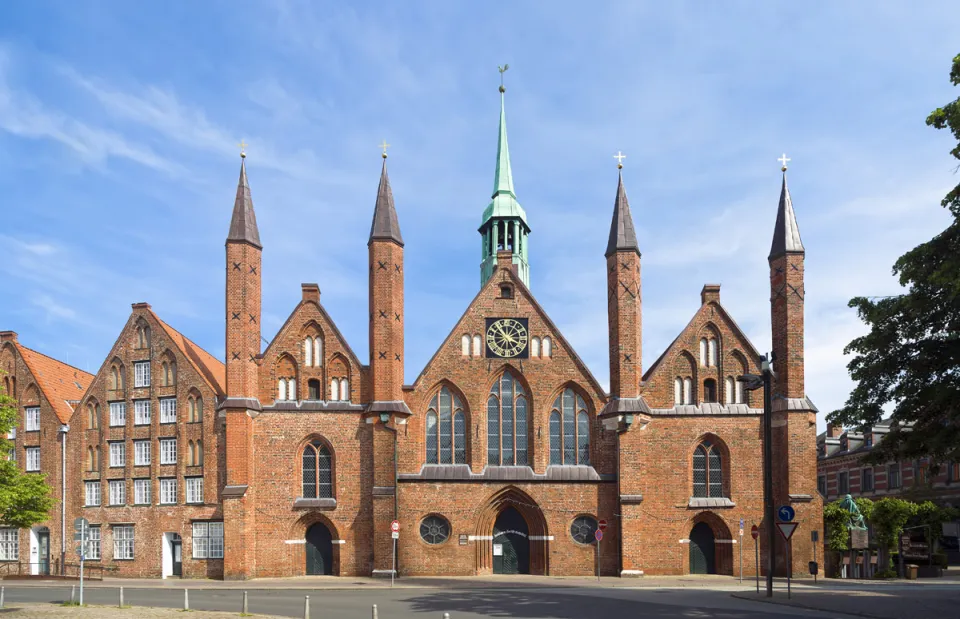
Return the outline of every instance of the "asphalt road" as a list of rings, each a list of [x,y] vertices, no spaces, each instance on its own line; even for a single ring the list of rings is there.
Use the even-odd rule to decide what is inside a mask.
[[[641,617],[645,619],[707,618],[728,619],[783,619],[801,617],[836,618],[842,615],[782,607],[732,598],[724,591],[656,589],[541,588],[533,589],[442,589],[318,590],[249,590],[249,611],[253,613],[303,617],[304,595],[310,595],[312,619],[370,617],[372,605],[377,604],[379,619],[439,618],[449,611],[451,619],[475,619],[483,617],[508,617],[520,619],[613,619]],[[239,590],[207,590],[190,590],[190,608],[196,610],[240,611],[242,594]],[[124,587],[125,603],[130,605],[182,608],[183,590],[133,589]],[[21,587],[6,585],[5,589],[8,608],[19,602],[55,602],[69,599],[70,587]],[[118,602],[118,590],[106,588],[85,589],[85,603],[110,605]]]

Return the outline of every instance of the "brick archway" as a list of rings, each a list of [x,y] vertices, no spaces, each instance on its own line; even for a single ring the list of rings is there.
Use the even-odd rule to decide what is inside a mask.
[[[523,517],[528,527],[530,556],[529,573],[535,575],[549,575],[548,559],[549,555],[547,524],[544,516],[538,505],[528,494],[513,486],[509,486],[497,491],[486,500],[478,513],[475,532],[476,544],[476,571],[478,575],[493,574],[493,549],[492,538],[495,521],[502,511],[510,507],[516,509]]]
[[[734,557],[733,539],[730,529],[724,520],[717,513],[705,511],[696,515],[687,523],[686,536],[688,536],[695,526],[701,523],[706,524],[713,533],[715,547],[714,551],[715,573],[725,575],[734,575]],[[690,567],[689,562],[685,562],[684,573],[690,573]]]
[[[330,574],[339,577],[341,569],[339,535],[337,527],[325,514],[314,511],[310,511],[304,514],[291,524],[288,533],[288,540],[299,542],[300,539],[306,541],[307,531],[315,524],[320,524],[326,527],[334,541],[332,547],[332,566]],[[290,575],[306,575],[306,543],[292,543],[290,547]]]

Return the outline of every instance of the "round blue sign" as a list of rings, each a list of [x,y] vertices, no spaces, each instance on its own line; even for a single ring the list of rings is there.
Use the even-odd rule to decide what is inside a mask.
[[[792,522],[795,516],[795,510],[791,506],[787,505],[779,506],[778,513],[778,518],[783,522]]]
[[[599,542],[603,537],[603,531],[599,529],[598,528],[595,532],[595,539]]]

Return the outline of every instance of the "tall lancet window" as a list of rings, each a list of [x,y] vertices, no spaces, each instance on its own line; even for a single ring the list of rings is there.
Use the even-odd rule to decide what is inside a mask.
[[[459,397],[454,394],[445,386],[432,398],[426,419],[426,463],[431,464],[466,464],[465,423],[463,404]]]
[[[555,400],[549,419],[550,437],[550,465],[589,465],[590,461],[589,446],[590,442],[589,429],[590,424],[585,402],[582,397],[575,393],[573,389],[567,388]]]
[[[488,464],[492,466],[503,465],[514,465],[523,466],[527,465],[528,426],[528,402],[523,386],[509,371],[505,371],[492,385],[487,404],[488,444]]]

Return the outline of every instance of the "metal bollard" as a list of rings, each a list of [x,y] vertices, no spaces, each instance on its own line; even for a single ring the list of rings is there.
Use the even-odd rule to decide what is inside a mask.
[[[0,608],[4,608],[4,601],[5,587],[0,586]]]
[[[243,591],[242,613],[246,615],[247,613],[248,615],[248,593],[247,591]]]
[[[310,599],[308,594],[306,597],[305,595],[305,602],[303,619],[310,619]]]
[[[372,619],[378,619],[378,611],[377,606],[375,603],[372,607]]]
[[[188,612],[189,608],[188,589],[184,587],[184,603],[183,610]]]
[[[444,612],[442,618],[443,619],[450,619],[450,615],[448,612]]]
[[[72,584],[71,589],[71,595],[70,600],[71,604],[75,603],[76,586]]]
[[[119,602],[118,606],[123,609],[124,603],[123,586],[119,587]]]

